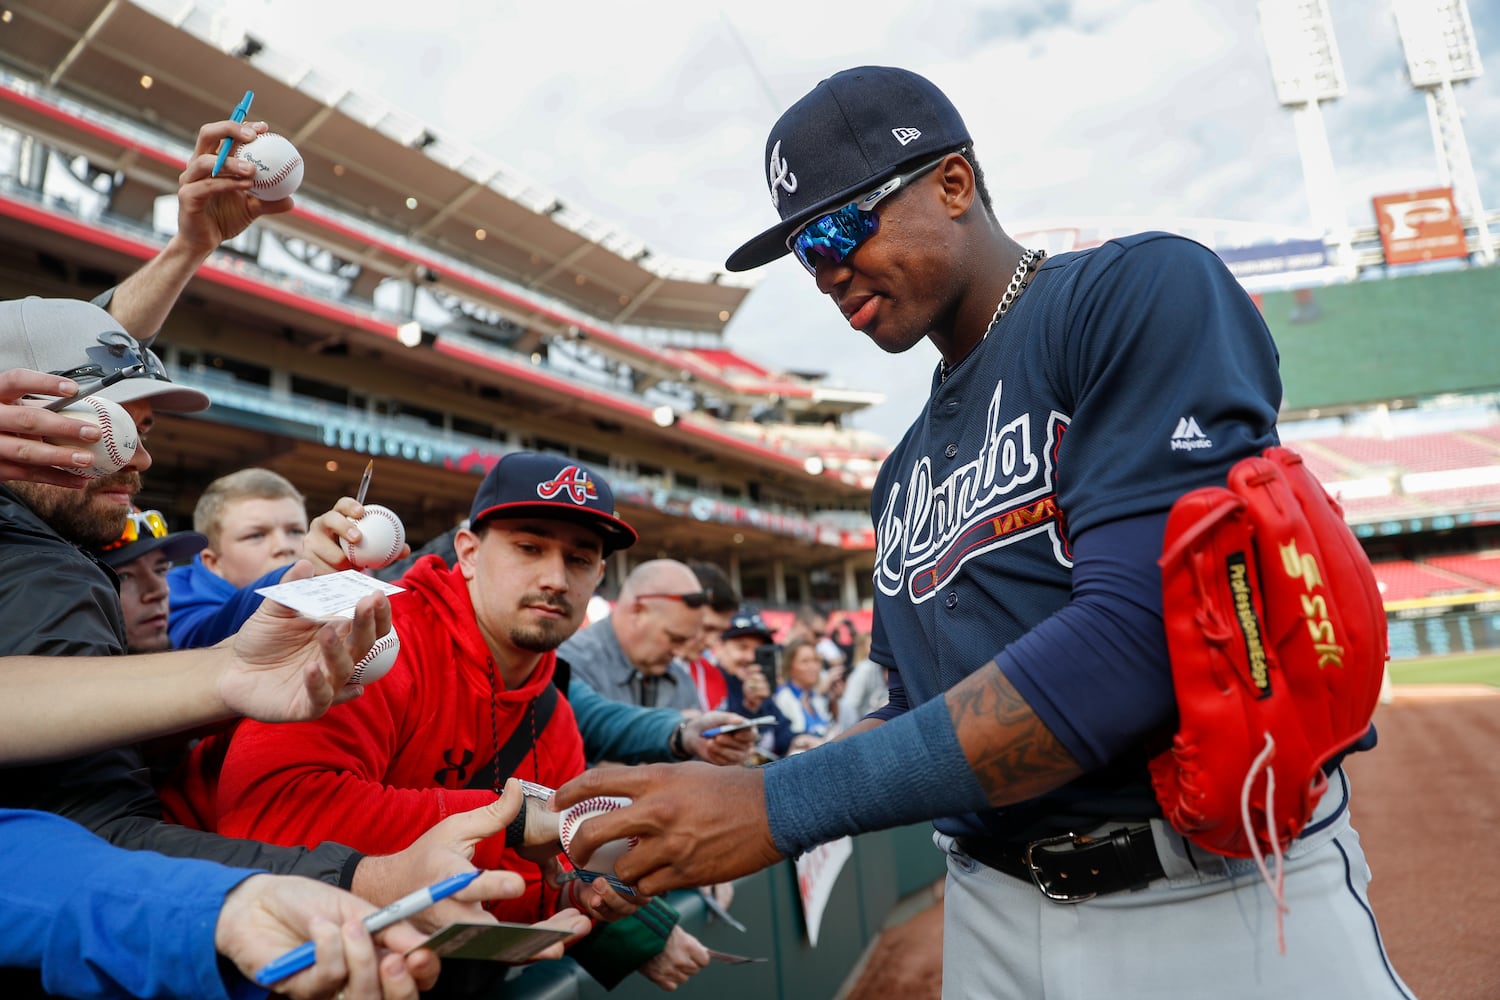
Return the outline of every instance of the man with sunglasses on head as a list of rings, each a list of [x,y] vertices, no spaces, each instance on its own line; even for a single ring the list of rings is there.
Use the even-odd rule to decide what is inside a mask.
[[[1145,765],[1170,742],[1178,721],[1158,562],[1172,505],[1194,488],[1222,485],[1232,465],[1275,444],[1281,391],[1276,348],[1254,303],[1210,249],[1167,233],[1143,233],[1053,258],[1010,237],[995,217],[966,125],[947,96],[919,74],[868,65],[824,79],[774,124],[760,160],[779,222],[729,255],[729,270],[748,270],[790,253],[853,330],[893,354],[929,340],[941,355],[910,429],[883,464],[871,500],[877,540],[871,658],[890,669],[890,702],[837,740],[759,769],[712,770],[691,765],[591,772],[558,791],[560,807],[599,793],[631,797],[633,805],[590,821],[575,841],[581,851],[632,833],[641,838],[616,869],[648,892],[741,876],[844,835],[931,820],[946,856],[943,992],[946,997],[1089,997],[1124,990],[1139,996],[1395,998],[1409,996],[1387,962],[1365,892],[1369,872],[1348,819],[1348,783],[1335,763],[1312,821],[1284,855],[1284,881],[1274,892],[1261,883],[1254,862],[1208,853],[1164,822]],[[1030,103],[1024,86],[994,91]]]
[[[657,559],[640,564],[626,577],[611,615],[579,631],[562,646],[559,654],[571,664],[576,676],[607,699],[650,708],[663,707],[695,712],[700,709],[696,689],[684,661],[684,655],[697,655],[690,647],[700,639],[707,595],[692,568],[677,560]]]
[[[205,535],[191,531],[169,533],[164,516],[159,511],[131,509],[123,533],[118,539],[99,548],[96,553],[101,561],[115,571],[120,581],[120,600],[126,628],[127,650],[132,653],[156,652],[173,648],[169,635],[169,589],[166,576],[173,565],[201,551],[209,543]]]

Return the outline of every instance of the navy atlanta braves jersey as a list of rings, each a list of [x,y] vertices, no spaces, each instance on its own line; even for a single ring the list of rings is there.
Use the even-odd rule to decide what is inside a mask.
[[[1157,525],[1179,494],[1223,481],[1232,463],[1276,443],[1275,420],[1281,394],[1275,347],[1255,305],[1212,252],[1189,239],[1148,232],[1048,260],[990,335],[943,381],[935,377],[925,409],[883,465],[871,505],[878,538],[872,658],[895,669],[913,707],[941,694],[1068,604],[1074,585],[1072,543],[1097,527],[1137,522]],[[1129,683],[1104,690],[1089,675],[1098,665],[1078,656],[1038,657],[1034,648],[1012,680],[1053,732],[1092,774],[1050,797],[1063,809],[1094,797],[1106,812],[1118,791],[1145,789],[1142,742],[1170,720],[1170,675],[1161,638],[1160,662],[1140,665],[1141,682],[1158,688],[1133,699]],[[950,832],[1012,833],[1018,823],[1030,831],[1049,805],[1040,799],[1019,809],[937,823]],[[1160,586],[1153,564],[1140,578]]]

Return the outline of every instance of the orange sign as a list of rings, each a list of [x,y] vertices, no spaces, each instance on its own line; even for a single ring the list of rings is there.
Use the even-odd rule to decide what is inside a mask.
[[[1455,206],[1451,186],[1373,197],[1373,204],[1387,264],[1400,264],[1447,258],[1467,257],[1468,253],[1463,221]]]

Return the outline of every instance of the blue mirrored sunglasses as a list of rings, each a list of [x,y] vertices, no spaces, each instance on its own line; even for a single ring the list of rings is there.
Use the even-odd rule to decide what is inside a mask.
[[[878,231],[879,219],[874,209],[879,202],[905,185],[940,165],[951,154],[946,154],[909,172],[892,178],[857,200],[813,220],[788,238],[787,246],[810,274],[816,274],[816,258],[822,258],[839,264]]]

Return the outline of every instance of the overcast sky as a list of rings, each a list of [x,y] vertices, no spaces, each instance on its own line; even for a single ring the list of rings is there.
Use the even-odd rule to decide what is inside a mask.
[[[765,189],[762,145],[780,111],[833,71],[868,63],[905,66],[929,77],[953,97],[970,128],[1002,223],[1013,233],[1051,223],[1129,216],[1149,219],[1218,218],[1306,228],[1312,222],[1291,116],[1277,104],[1252,0],[990,0],[950,0],[940,5],[868,0],[856,5],[690,0],[528,2],[371,0],[199,0],[270,44],[429,124],[446,139],[481,150],[667,255],[721,264],[729,250],[776,220]],[[1328,0],[1350,93],[1322,110],[1350,223],[1372,225],[1371,195],[1436,185],[1440,177],[1424,100],[1406,84],[1401,47],[1387,0]],[[925,343],[903,357],[888,357],[851,330],[796,263],[774,262],[727,329],[729,346],[773,368],[826,371],[834,384],[884,392],[890,401],[855,418],[854,424],[896,439],[920,406],[937,353]],[[1483,200],[1491,211],[1500,206],[1500,4],[1470,0],[1474,29],[1489,73],[1457,89]]]

